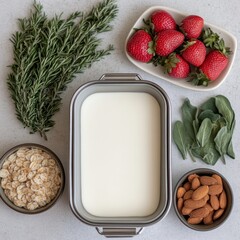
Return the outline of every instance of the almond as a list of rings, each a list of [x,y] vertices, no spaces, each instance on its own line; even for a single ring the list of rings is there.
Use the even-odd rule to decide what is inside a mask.
[[[222,178],[218,175],[217,174],[213,174],[212,177],[216,179],[218,184],[221,185],[222,185]]]
[[[218,209],[217,212],[216,210],[213,216],[213,220],[215,220],[221,217],[224,212],[224,209],[220,209],[222,208]]]
[[[183,186],[184,187],[186,191],[190,190],[191,186],[191,183],[190,182],[186,182]]]
[[[191,208],[183,207],[181,212],[182,212],[183,215],[188,215],[194,210]]]
[[[206,204],[207,200],[203,199],[198,200],[188,199],[184,201],[184,207],[192,209],[200,208],[204,206]]]
[[[209,210],[209,212],[212,212],[213,210],[212,206],[208,203],[207,203],[203,206]]]
[[[203,198],[207,195],[209,191],[209,187],[206,185],[198,187],[194,192],[193,191],[192,198],[194,200],[199,200]]]
[[[182,198],[186,191],[185,188],[181,187],[179,187],[177,191],[177,198]]]
[[[218,197],[215,195],[211,195],[210,198],[210,203],[212,207],[214,210],[218,210],[220,205]]]
[[[185,200],[190,199],[192,196],[193,190],[189,190],[184,194],[183,199]]]
[[[187,220],[188,223],[191,224],[197,224],[202,223],[200,222],[204,219],[200,218],[189,217]]]
[[[191,183],[191,187],[194,191],[196,189],[201,185],[198,177],[197,177],[193,178],[193,179]]]
[[[209,185],[207,186],[211,185],[214,185],[218,183],[216,179],[210,176],[201,176],[199,179],[201,184],[204,185]]]
[[[210,197],[209,198],[209,194],[208,194],[203,198],[206,203],[208,201]]]
[[[227,203],[227,199],[226,192],[223,190],[219,197],[220,208],[224,209],[225,207],[226,209]]]
[[[223,190],[223,186],[218,184],[217,185],[213,185],[209,186],[209,190],[208,194],[211,195],[216,195],[220,194]]]
[[[202,218],[206,217],[209,213],[209,210],[207,208],[203,207],[196,209],[192,211],[189,215],[190,217],[197,218]]]
[[[192,182],[192,180],[196,177],[200,177],[196,174],[190,174],[188,177],[188,181],[191,182]]]
[[[181,212],[183,205],[184,201],[183,198],[179,198],[177,202],[177,207],[179,212]]]
[[[204,219],[203,217],[203,222],[205,225],[209,225],[213,223],[213,217],[214,211],[211,211]]]

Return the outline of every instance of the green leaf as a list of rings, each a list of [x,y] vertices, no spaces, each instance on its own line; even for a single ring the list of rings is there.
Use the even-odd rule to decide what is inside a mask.
[[[228,131],[228,130],[227,126],[225,126],[221,128],[214,139],[214,140],[216,147],[217,150],[220,154],[222,156],[227,153],[227,148],[228,150],[229,143],[231,139],[231,135]]]
[[[218,113],[218,110],[215,103],[215,98],[211,98],[209,99],[205,102],[199,107],[200,111],[209,110],[210,110],[214,113]]]
[[[229,101],[225,96],[219,95],[215,97],[215,103],[218,110],[221,115],[226,119],[227,123],[228,129],[231,129],[232,127],[233,122],[235,118],[235,115],[233,110]]]
[[[183,122],[178,121],[174,127],[174,140],[178,147],[184,159],[186,158],[187,152],[194,161],[194,157],[199,158],[207,164],[214,165],[221,156],[225,164],[225,153],[232,158],[235,158],[232,141],[232,137],[235,126],[235,115],[230,103],[226,97],[220,95],[209,99],[198,108],[191,105],[189,99],[185,99],[181,109]]]
[[[212,122],[216,122],[221,116],[220,115],[213,112],[212,110],[208,109],[209,110],[205,110],[200,113],[198,117],[199,121],[202,122],[205,118],[209,118]]]
[[[192,148],[191,151],[194,156],[200,159],[207,164],[211,165],[215,165],[215,164],[218,160],[220,158],[220,154],[218,152],[215,148],[214,138],[210,137],[208,142],[206,143],[204,147],[196,146],[194,147],[196,148]]]
[[[192,125],[193,123],[194,134],[196,135],[198,131],[200,126],[199,121],[200,120],[197,119],[193,120],[193,121]]]
[[[184,102],[181,109],[182,111],[182,115],[183,123],[186,133],[187,140],[189,145],[196,141],[195,133],[194,130],[193,126],[193,122],[196,116],[197,110],[197,108],[191,104],[188,98],[187,97],[184,101]]]
[[[210,147],[207,149],[205,149],[206,153],[203,158],[202,160],[206,163],[210,165],[215,165],[219,158],[220,158],[220,154],[216,150],[214,147]]]
[[[220,154],[219,153],[216,149],[215,143],[214,141],[214,137],[211,135],[208,142],[204,147],[203,149],[204,155],[202,160],[206,163],[211,165],[215,165],[215,164],[218,160],[220,158]]]
[[[204,119],[200,126],[200,127],[196,136],[197,139],[201,147],[204,147],[208,141],[210,137],[212,130],[212,123],[210,119],[206,118],[207,119]]]
[[[232,128],[230,130],[231,138],[227,151],[227,155],[233,159],[235,159],[235,154],[233,149],[232,138],[233,133],[235,126],[235,122],[236,124],[235,118],[232,125]]]
[[[193,155],[194,156],[200,159],[203,159],[204,153],[202,148],[200,147],[196,147],[198,148],[193,148],[192,147],[191,152]]]
[[[173,139],[178,148],[182,155],[183,159],[186,159],[187,153],[187,148],[185,132],[184,126],[182,122],[181,121],[177,121],[174,126],[173,131]]]
[[[227,155],[233,159],[235,159],[235,153],[234,153],[232,141],[230,141],[227,151]]]
[[[212,128],[213,126],[212,130],[212,134],[214,138],[215,138],[215,137],[220,129],[225,126],[227,126],[227,123],[225,118],[221,117],[217,120],[217,121],[212,123]]]

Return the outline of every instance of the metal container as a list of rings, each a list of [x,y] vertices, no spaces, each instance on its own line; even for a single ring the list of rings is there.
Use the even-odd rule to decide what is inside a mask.
[[[70,205],[72,210],[76,217],[88,225],[95,226],[99,234],[109,237],[127,237],[136,235],[140,233],[144,227],[153,224],[162,219],[168,213],[171,203],[171,168],[170,164],[171,154],[171,149],[170,105],[169,100],[165,92],[157,85],[149,81],[141,80],[140,76],[136,74],[122,74],[105,74],[99,80],[86,83],[79,88],[74,95],[71,102],[70,117]],[[83,120],[83,108],[84,102],[96,93],[106,94],[111,93],[128,93],[130,94],[143,93],[151,96],[158,105],[161,117],[161,121],[157,122],[159,132],[156,133],[159,138],[159,145],[156,150],[160,152],[157,160],[157,168],[154,170],[157,175],[156,185],[160,187],[155,190],[159,191],[159,197],[157,201],[156,208],[151,212],[146,214],[137,212],[133,214],[132,208],[130,214],[120,212],[116,213],[116,216],[111,214],[111,210],[106,209],[110,215],[100,214],[94,214],[86,209],[84,192],[85,188],[83,183],[87,177],[84,171],[86,164],[84,158],[87,150],[84,148],[85,140],[82,135],[89,136],[84,127]],[[101,198],[91,199],[92,204],[97,206],[106,196],[106,201],[111,201],[111,196],[116,197],[118,186],[117,184],[112,192],[107,196],[104,195],[107,186],[102,186],[102,191],[98,193]],[[111,177],[109,177],[109,181],[114,181],[113,172],[117,173],[113,164],[112,169],[104,163],[99,162],[97,166],[93,166],[92,171],[98,171],[98,165],[101,169],[108,168],[105,173],[111,173]],[[128,192],[128,184],[126,184],[126,192],[121,191],[121,201],[124,202],[128,196],[131,196],[132,192]],[[147,166],[143,168],[144,172],[151,175],[148,171],[155,168],[153,166]],[[148,190],[157,186],[140,186],[136,184],[138,188]],[[132,179],[128,179],[130,186],[138,168],[136,165],[136,171],[132,171],[133,174]],[[120,155],[115,151],[112,158],[113,161]],[[117,171],[125,171],[129,167],[126,163],[126,168],[120,167]],[[150,151],[149,159],[157,154]],[[107,155],[109,145],[102,153]],[[121,123],[128,129],[128,122]],[[103,143],[106,139],[107,135],[103,134]],[[99,121],[99,117],[95,116],[94,121]],[[91,149],[90,152],[98,151],[95,149]],[[125,113],[129,117],[131,113]],[[137,147],[134,151],[139,151]],[[126,139],[131,137],[129,134]],[[148,126],[145,126],[148,132]],[[148,163],[151,165],[151,159]],[[101,157],[97,160],[101,161]],[[112,114],[108,112],[106,114]],[[120,144],[126,144],[121,142]],[[146,196],[141,197],[146,198]]]

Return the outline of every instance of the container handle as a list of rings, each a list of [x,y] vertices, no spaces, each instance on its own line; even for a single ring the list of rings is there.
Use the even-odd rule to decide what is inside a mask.
[[[102,235],[108,238],[121,237],[132,237],[138,235],[142,232],[143,228],[110,228],[100,227],[96,227],[97,232],[101,235]]]
[[[131,80],[142,80],[141,76],[135,73],[109,73],[102,75],[100,79],[98,80],[124,80],[122,81]]]

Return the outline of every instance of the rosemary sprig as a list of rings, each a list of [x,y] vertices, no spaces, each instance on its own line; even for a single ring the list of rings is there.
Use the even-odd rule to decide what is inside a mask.
[[[67,86],[74,78],[77,73],[82,73],[87,68],[91,67],[92,63],[98,61],[108,54],[113,50],[113,46],[109,45],[106,49],[98,49],[101,41],[97,37],[98,33],[109,31],[112,29],[111,22],[117,15],[118,9],[114,0],[104,0],[92,9],[88,14],[80,12],[73,12],[67,19],[63,19],[60,15],[48,20],[41,4],[34,2],[34,8],[29,18],[19,19],[19,26],[20,30],[13,34],[11,41],[13,43],[14,57],[14,62],[11,66],[11,72],[8,76],[7,82],[10,93],[14,102],[17,117],[26,127],[30,128],[32,134],[37,132],[47,140],[46,132],[50,130],[55,124],[53,117],[56,112],[59,111],[62,99],[60,94],[66,90]]]

